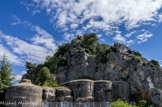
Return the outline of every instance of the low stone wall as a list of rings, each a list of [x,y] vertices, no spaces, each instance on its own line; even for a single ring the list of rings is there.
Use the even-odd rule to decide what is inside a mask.
[[[109,102],[115,101],[119,98],[122,100],[130,102],[129,101],[129,87],[127,83],[123,81],[119,81],[113,82],[106,80],[99,80],[95,81],[84,79],[80,79],[82,80],[74,80],[63,84],[61,85],[66,86],[69,88],[57,89],[46,87],[39,87],[32,84],[29,80],[23,81],[20,84],[9,87],[6,94],[6,100],[9,102],[16,102],[17,104],[18,105],[9,105],[5,107],[42,107],[40,106],[47,107],[109,107]],[[30,105],[18,104],[20,102],[26,102],[30,104],[30,103],[34,102],[39,105]]]

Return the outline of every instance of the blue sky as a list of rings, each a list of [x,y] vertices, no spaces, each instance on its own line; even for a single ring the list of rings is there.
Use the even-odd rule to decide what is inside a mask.
[[[114,42],[120,42],[128,46],[133,50],[141,52],[144,57],[150,60],[155,59],[159,61],[161,65],[162,63],[162,0],[97,0],[1,0],[0,3],[0,55],[6,54],[8,58],[13,65],[13,72],[17,75],[17,79],[21,79],[21,75],[25,73],[25,62],[28,61],[39,64],[44,62],[46,56],[51,55],[57,50],[57,46],[65,43],[69,43],[71,39],[75,38],[78,35],[82,35],[85,33],[95,33],[99,36],[99,42],[108,44],[113,45]]]

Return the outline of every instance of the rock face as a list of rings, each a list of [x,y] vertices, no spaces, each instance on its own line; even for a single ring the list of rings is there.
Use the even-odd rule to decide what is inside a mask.
[[[14,85],[8,88],[6,94],[6,102],[10,102],[11,104],[5,106],[8,107],[41,107],[42,103],[42,88],[39,87],[32,84],[31,83],[29,80],[23,80],[20,84],[16,85]]]
[[[108,80],[113,82],[116,81],[125,81],[128,87],[123,90],[128,91],[130,91],[122,94],[130,93],[129,92],[132,94],[137,93],[138,89],[150,94],[151,96],[150,89],[151,91],[153,87],[157,89],[162,90],[162,69],[159,67],[153,65],[146,59],[140,56],[138,56],[130,52],[129,53],[130,49],[124,45],[119,43],[115,43],[114,45],[115,51],[111,50],[107,53],[104,51],[99,52],[96,56],[93,56],[85,52],[79,52],[81,53],[76,52],[74,48],[72,47],[71,46],[72,49],[64,55],[64,57],[68,57],[68,61],[67,65],[63,66],[57,66],[54,71],[55,71],[54,74],[57,74],[62,73],[63,77],[64,77],[61,81],[61,83],[77,79],[86,77],[91,78],[95,80]],[[68,53],[72,53],[74,54],[70,56]],[[123,99],[126,100],[131,100],[129,99]],[[116,87],[122,87],[120,86],[116,85],[118,86]],[[130,95],[126,95],[126,97],[128,96]],[[121,90],[120,90],[118,91],[123,91]]]
[[[57,89],[56,94],[57,99],[55,100],[60,101],[67,101],[72,102],[73,101],[73,97],[71,95],[71,90],[67,89]]]
[[[93,99],[93,95],[92,97],[93,93],[93,89],[94,81],[90,80],[74,80],[69,82],[65,84],[63,85],[65,85],[71,89],[73,93],[74,99],[74,101],[81,101],[79,102],[88,101],[92,101]]]
[[[77,100],[82,100],[82,98],[89,98],[86,100],[93,100],[89,96],[94,93],[89,93],[90,90],[92,90],[91,85],[93,88],[100,85],[104,88],[102,89],[94,89],[98,97],[100,94],[100,98],[94,97],[96,101],[97,100],[100,101],[104,99],[105,101],[110,100],[121,98],[126,101],[129,101],[133,98],[128,98],[135,94],[141,92],[145,94],[149,94],[154,104],[155,103],[159,103],[156,105],[160,105],[160,102],[162,102],[161,98],[161,94],[157,96],[157,95],[152,93],[152,88],[153,89],[159,90],[157,91],[153,91],[153,92],[158,93],[162,91],[162,70],[160,66],[155,65],[146,59],[142,57],[139,53],[132,51],[128,47],[124,45],[119,43],[115,43],[114,46],[110,46],[108,50],[102,50],[94,54],[91,52],[86,51],[87,47],[83,46],[85,44],[82,44],[83,37],[79,37],[76,39],[72,40],[72,43],[67,45],[69,49],[67,49],[60,54],[59,54],[55,56],[56,60],[53,60],[53,63],[59,61],[58,59],[62,59],[62,58],[66,59],[67,63],[62,65],[63,64],[56,64],[52,70],[51,73],[54,75],[56,75],[56,79],[58,79],[60,84],[68,82],[74,80],[81,79],[79,78],[85,79],[89,78],[95,80],[107,80],[112,82],[113,83],[112,88],[117,87],[113,90],[120,93],[117,93],[113,92],[112,95],[114,99],[109,98],[103,94],[108,95],[111,93],[104,90],[109,90],[109,83],[103,82],[99,83],[95,82],[96,83],[86,82],[75,82],[74,86],[70,85],[72,83],[68,83],[70,88],[78,97],[74,96]],[[80,87],[86,95],[82,94],[80,95],[76,92],[80,92],[80,90],[79,89],[75,91],[76,87],[80,86],[78,85],[83,85],[83,87]],[[23,78],[31,77],[29,76],[31,75],[27,74],[23,76],[25,77]],[[156,98],[160,99],[159,101],[155,101],[154,99],[158,99]],[[122,81],[122,83],[117,82],[115,81]]]
[[[97,80],[99,81],[95,81],[94,84],[94,101],[97,102],[111,102],[112,100],[112,82],[111,81],[103,80]]]
[[[113,88],[112,92],[112,96],[114,102],[115,101],[119,99],[121,99],[123,101],[129,101],[130,96],[130,92],[128,83],[123,81],[117,81],[113,82],[112,88],[113,86],[112,90]]]

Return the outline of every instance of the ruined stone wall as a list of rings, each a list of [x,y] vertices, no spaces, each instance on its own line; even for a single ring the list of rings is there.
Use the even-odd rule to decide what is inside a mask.
[[[116,100],[117,98],[115,97],[120,96],[126,96],[120,99],[123,100],[129,101],[129,97],[127,97],[126,92],[128,92],[128,85],[125,85],[125,82],[116,82],[112,84],[112,82],[111,81],[103,80],[95,81],[84,79],[80,79],[82,80],[75,80],[62,84],[63,85],[69,87],[67,88],[61,88],[56,89],[48,87],[39,87],[32,84],[30,82],[24,81],[17,85],[14,85],[8,88],[7,90],[6,97],[6,101],[9,102],[16,102],[16,105],[9,105],[5,107],[40,107],[47,104],[48,106],[49,107],[54,107],[51,105],[58,104],[62,104],[60,103],[55,103],[58,102],[73,102],[73,104],[76,103],[76,105],[80,103],[78,102],[82,102],[82,104],[86,102],[92,102],[88,104],[92,104],[94,102],[98,102],[98,104],[107,104],[106,102],[110,102]],[[28,103],[30,104],[25,104],[23,103]],[[123,91],[119,91],[119,89],[121,90]],[[36,105],[32,105],[32,103],[34,104]],[[117,91],[117,94],[113,94],[116,93]],[[20,103],[21,101],[22,103],[22,104]]]

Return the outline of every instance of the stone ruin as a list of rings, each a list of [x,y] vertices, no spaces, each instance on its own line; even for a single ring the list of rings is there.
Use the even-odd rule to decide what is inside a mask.
[[[117,81],[113,82],[106,80],[98,80],[94,81],[85,79],[82,79],[78,80],[74,80],[62,84],[60,85],[65,86],[69,88],[60,88],[56,89],[48,87],[41,87],[34,85],[29,81],[31,80],[25,80],[21,81],[18,85],[14,85],[8,88],[6,94],[6,102],[8,102],[8,106],[7,104],[6,107],[109,107],[109,102],[115,101],[119,99],[129,102],[129,87],[127,83],[128,82],[121,81]]]

